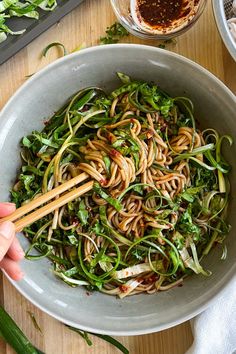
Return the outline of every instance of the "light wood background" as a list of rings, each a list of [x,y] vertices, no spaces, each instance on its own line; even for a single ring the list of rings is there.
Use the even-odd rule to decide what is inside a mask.
[[[0,66],[0,109],[22,83],[26,80],[26,76],[35,72],[57,58],[60,54],[56,48],[52,48],[47,57],[42,59],[40,55],[42,49],[52,42],[58,41],[64,44],[69,51],[73,51],[77,47],[82,44],[89,46],[98,44],[100,36],[104,35],[106,27],[114,23],[115,18],[108,0],[87,0],[72,12],[8,61]],[[36,346],[47,354],[95,354],[113,354],[120,353],[116,349],[96,337],[92,337],[93,346],[89,348],[80,336],[70,331],[62,324],[42,312],[23,298],[5,278],[0,273],[0,302],[12,316],[25,333]],[[177,45],[168,45],[167,49],[181,54],[199,63],[221,79],[236,94],[236,64],[228,53],[221,40],[214,21],[210,0],[208,5],[198,23],[185,34],[177,38]],[[189,323],[188,322],[171,329],[154,334],[135,337],[120,337],[119,340],[130,350],[130,354],[184,354],[191,344],[193,340]],[[150,41],[146,42],[130,36],[124,42],[147,44],[157,46],[157,42]],[[14,352],[0,340],[0,354],[11,354]],[[29,315],[28,311],[32,312],[41,328],[42,333],[36,330]]]

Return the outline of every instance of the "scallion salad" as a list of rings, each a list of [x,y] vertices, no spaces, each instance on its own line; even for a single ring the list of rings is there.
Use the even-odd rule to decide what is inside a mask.
[[[145,292],[150,293],[169,289],[182,284],[185,277],[193,273],[209,276],[210,272],[202,266],[201,261],[217,243],[223,247],[222,259],[226,257],[226,248],[222,245],[229,230],[226,215],[230,192],[228,178],[230,167],[222,154],[222,143],[232,144],[232,138],[226,134],[222,136],[213,128],[202,130],[196,126],[192,103],[188,97],[171,97],[157,85],[133,79],[123,73],[118,73],[122,85],[108,94],[98,87],[84,88],[68,101],[46,124],[42,132],[35,131],[21,140],[23,165],[12,192],[12,199],[18,207],[85,171],[94,182],[93,190],[24,229],[25,234],[32,244],[25,257],[34,261],[46,256],[54,263],[54,274],[71,286],[84,286],[91,290],[97,290],[110,295],[126,296]],[[34,249],[40,251],[40,255],[34,254]]]

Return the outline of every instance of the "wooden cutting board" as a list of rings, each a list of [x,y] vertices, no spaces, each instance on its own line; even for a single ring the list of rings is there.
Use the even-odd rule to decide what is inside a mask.
[[[39,37],[0,67],[0,109],[21,84],[26,80],[26,76],[35,72],[57,58],[60,53],[55,47],[49,52],[47,58],[40,58],[40,51],[50,43],[58,41],[65,45],[69,52],[81,45],[89,46],[98,44],[99,37],[104,35],[105,29],[116,20],[108,0],[87,0],[75,10],[65,17],[57,24]],[[0,302],[16,321],[25,333],[35,345],[47,354],[119,354],[117,349],[97,338],[92,337],[93,347],[88,347],[84,340],[60,323],[39,310],[22,297],[6,279],[0,276]],[[223,81],[230,89],[236,93],[236,64],[228,53],[219,36],[213,17],[210,0],[203,15],[195,26],[185,34],[177,38],[177,44],[167,45],[167,49],[181,54],[197,62],[209,70]],[[119,340],[130,350],[130,354],[184,354],[193,341],[189,321],[171,329],[154,334],[134,337],[120,337]],[[145,42],[130,35],[124,42],[148,44],[156,47],[159,43],[152,41]],[[0,354],[11,354],[14,352],[0,340]],[[29,312],[33,313],[42,331],[36,330],[30,317]]]
[[[57,7],[52,11],[45,11],[38,9],[36,10],[39,12],[40,16],[39,15],[40,20],[30,19],[24,16],[22,17],[13,17],[7,20],[6,24],[10,29],[14,31],[25,30],[23,34],[18,36],[16,35],[14,36],[8,35],[7,39],[0,44],[0,65],[15,54],[51,26],[56,23],[64,16],[79,5],[83,0],[57,0]]]

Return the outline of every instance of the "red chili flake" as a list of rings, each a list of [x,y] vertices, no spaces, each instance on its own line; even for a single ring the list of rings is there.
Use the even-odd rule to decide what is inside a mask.
[[[77,225],[79,223],[79,219],[75,216],[71,216],[69,217],[70,223],[72,223],[73,225]]]
[[[104,186],[107,184],[107,179],[103,178],[105,179],[101,179],[100,182],[101,185]]]
[[[87,291],[86,294],[88,296],[90,296],[92,294]]]
[[[114,137],[109,131],[106,135],[106,137],[110,143],[113,143],[114,141]]]
[[[109,153],[109,155],[115,157],[119,157],[121,155],[117,150],[113,149],[111,149]]]
[[[147,134],[147,139],[148,139],[152,138],[154,134],[153,130],[149,129],[150,130],[147,130],[146,136]]]
[[[134,118],[131,118],[130,121],[132,123],[134,123]]]
[[[128,291],[128,287],[125,285],[120,285],[119,287],[120,291],[124,293]]]
[[[125,182],[123,180],[121,187],[122,190],[126,189],[125,188]]]
[[[42,123],[46,126],[49,124],[49,120],[47,120]]]
[[[185,9],[185,2],[182,0],[177,0],[173,1],[167,0],[157,1],[149,0],[138,0],[138,8],[140,12],[141,16],[148,24],[154,28],[162,27],[163,28],[171,26],[173,22],[177,19],[181,18],[183,15],[183,9]]]
[[[192,9],[188,8],[184,11],[183,12],[181,17],[185,17],[192,11],[190,10]]]
[[[144,279],[140,277],[140,278],[135,279],[140,283],[144,282]]]
[[[149,284],[151,284],[157,281],[158,277],[158,276],[154,274],[155,275],[153,275],[149,277],[144,280],[144,283]]]

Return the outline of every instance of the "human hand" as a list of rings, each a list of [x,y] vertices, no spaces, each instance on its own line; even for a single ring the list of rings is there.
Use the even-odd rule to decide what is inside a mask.
[[[0,226],[0,268],[5,270],[8,275],[14,280],[19,280],[24,276],[21,270],[18,262],[24,257],[24,253],[15,235],[15,231],[14,224],[9,221],[4,221]],[[15,204],[11,203],[0,203],[0,217],[4,217],[14,212],[15,210]]]

